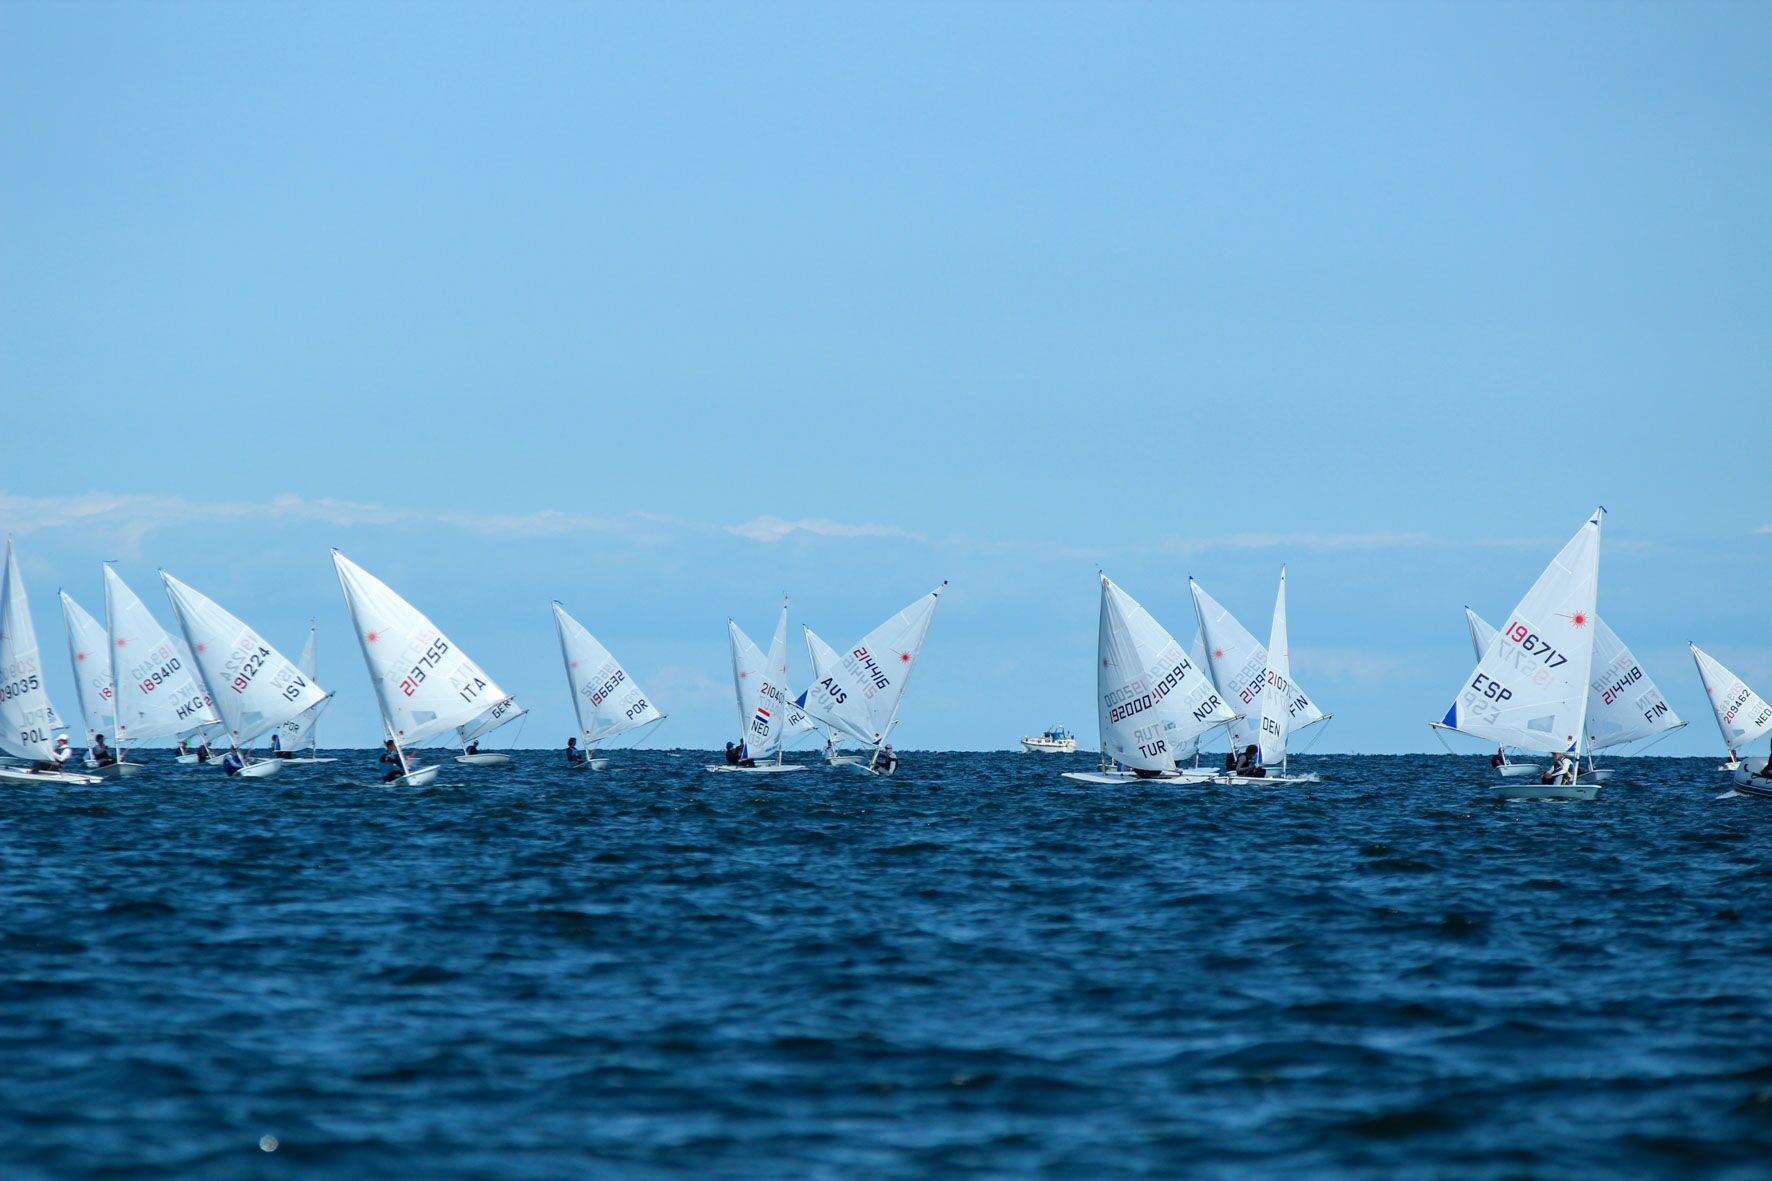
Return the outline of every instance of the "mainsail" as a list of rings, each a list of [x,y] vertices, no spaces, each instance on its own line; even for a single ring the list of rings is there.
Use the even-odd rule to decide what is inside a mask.
[[[1689,643],[1706,692],[1714,711],[1720,732],[1728,749],[1736,751],[1772,731],[1772,707],[1740,678],[1695,645]]]
[[[586,748],[660,720],[665,717],[609,651],[556,601],[553,608],[557,631],[581,736]]]
[[[450,641],[435,624],[385,584],[334,549],[335,566],[389,736],[403,746],[414,745],[474,720],[491,706],[509,696],[468,655]]]
[[[797,701],[808,713],[871,747],[883,743],[895,723],[911,675],[922,650],[943,588],[946,582],[898,612],[839,655],[808,629],[807,640],[814,661],[814,683]]]
[[[0,577],[0,749],[20,758],[46,762],[54,762],[54,741],[62,724],[48,697],[39,649],[29,611],[28,600],[12,543],[8,538],[4,575]]]
[[[1509,622],[1485,649],[1475,670],[1440,724],[1503,745],[1534,751],[1579,753],[1584,735],[1597,620],[1597,585],[1602,511],[1598,509],[1548,566],[1509,617]]]
[[[1257,746],[1263,765],[1284,764],[1287,738],[1299,719],[1315,711],[1317,721],[1325,716],[1292,684],[1290,677],[1289,648],[1286,618],[1286,571],[1282,565],[1268,647],[1266,675],[1260,700],[1260,738]]]
[[[1596,615],[1593,658],[1587,705],[1587,749],[1591,752],[1621,746],[1682,727],[1687,723],[1680,719],[1629,648],[1601,617]],[[1477,659],[1481,660],[1499,633],[1467,606],[1465,613]]]
[[[1243,715],[1228,726],[1232,749],[1240,751],[1250,744],[1260,745],[1261,698],[1266,684],[1269,652],[1220,604],[1190,577],[1190,588],[1206,650],[1207,664],[1214,684],[1233,710]],[[1290,699],[1297,707],[1291,712],[1289,729],[1295,731],[1324,720],[1326,716],[1300,687],[1289,679]]]
[[[174,612],[192,654],[194,663],[235,748],[245,748],[259,737],[323,702],[325,691],[244,622],[190,586],[162,571],[161,576]]]
[[[317,748],[317,721],[335,695],[328,691],[322,699],[295,717],[284,722],[279,729],[279,740],[284,751],[292,751],[304,748]],[[317,625],[310,619],[309,632],[296,666],[304,677],[311,681],[317,679]]]
[[[1184,655],[1177,641],[1135,600],[1104,575],[1101,579],[1100,623],[1097,666],[1099,723],[1104,756],[1135,770],[1172,771],[1177,753],[1209,728],[1232,721],[1236,715],[1225,703],[1205,670]]]
[[[153,616],[132,589],[107,565],[104,569],[107,632],[112,681],[116,692],[117,747],[134,747],[145,741],[221,727],[213,705],[197,678],[191,658]]]
[[[785,686],[787,682],[787,656],[786,637],[788,606],[785,599],[767,658],[735,623],[729,619],[729,640],[745,757],[753,760],[768,757],[781,748],[791,727],[789,714],[801,711],[791,708]]]
[[[116,730],[113,689],[105,628],[64,591],[60,596],[77,694],[88,743],[101,734],[115,740]]]

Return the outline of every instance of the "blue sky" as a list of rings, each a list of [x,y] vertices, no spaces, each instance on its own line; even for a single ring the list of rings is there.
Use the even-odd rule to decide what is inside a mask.
[[[96,607],[103,557],[147,595],[162,564],[294,651],[310,614],[321,620],[323,682],[339,690],[327,741],[369,743],[378,722],[325,552],[333,544],[404,592],[533,708],[522,743],[562,741],[570,715],[547,605],[560,597],[673,713],[660,743],[715,746],[734,729],[723,626],[727,614],[764,642],[781,592],[833,643],[851,639],[943,578],[952,580],[900,730],[905,746],[997,747],[1059,719],[1091,736],[1097,567],[1104,568],[1186,639],[1189,572],[1263,636],[1279,564],[1288,561],[1294,674],[1336,718],[1320,750],[1438,750],[1428,731],[1470,667],[1460,605],[1502,616],[1595,503],[1609,507],[1601,608],[1694,725],[1659,749],[1704,752],[1718,743],[1683,642],[1692,637],[1763,687],[1772,686],[1772,486],[1765,442],[1772,173],[1772,11],[1761,6],[1503,5],[62,5],[0,4],[0,386],[7,406],[0,521],[20,542],[40,631],[57,638],[56,585]]]

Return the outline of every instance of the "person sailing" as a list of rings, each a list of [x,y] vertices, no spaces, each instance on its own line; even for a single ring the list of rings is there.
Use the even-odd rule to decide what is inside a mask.
[[[47,765],[47,769],[60,770],[65,770],[73,752],[66,734],[61,734],[56,738],[52,751],[52,764]]]
[[[1508,761],[1506,757],[1504,748],[1498,748],[1496,753],[1491,758],[1491,766],[1498,769],[1508,765]]]
[[[729,741],[725,745],[725,760],[727,764],[735,766],[739,764],[742,757],[742,750],[738,745]]]
[[[396,780],[407,772],[398,750],[393,740],[389,739],[384,741],[384,748],[378,761],[378,765],[392,765],[383,776],[382,782],[387,783]]]
[[[292,757],[293,753],[285,751],[282,746],[279,733],[275,730],[271,733],[269,746],[271,757],[282,759]]]
[[[244,760],[237,747],[232,747],[223,757],[221,761],[222,768],[229,777],[237,775],[245,765]]]
[[[1574,784],[1578,775],[1578,764],[1573,760],[1567,759],[1563,752],[1553,752],[1553,763],[1541,776],[1541,785]]]
[[[114,765],[117,761],[116,755],[108,746],[102,733],[94,734],[88,757],[93,766],[100,767]]]
[[[899,760],[891,744],[886,744],[882,749],[876,767],[877,773],[883,775],[892,775],[896,770]]]
[[[1250,778],[1264,778],[1266,774],[1265,768],[1260,765],[1258,746],[1249,743],[1237,760],[1235,772],[1238,776]]]
[[[578,738],[574,736],[568,738],[565,751],[566,761],[569,766],[577,766],[587,762],[587,754],[578,747]]]

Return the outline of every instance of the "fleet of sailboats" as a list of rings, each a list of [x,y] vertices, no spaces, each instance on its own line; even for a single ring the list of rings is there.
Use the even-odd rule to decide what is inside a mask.
[[[311,619],[299,661],[291,661],[242,620],[167,572],[160,573],[180,634],[167,631],[109,562],[103,565],[104,615],[102,623],[63,590],[59,595],[90,775],[73,769],[61,719],[51,705],[15,549],[8,538],[0,606],[0,781],[94,783],[141,772],[126,756],[162,739],[226,742],[232,773],[268,777],[284,767],[336,762],[319,754],[317,721],[334,696],[317,682],[317,627]],[[1098,772],[1066,771],[1065,778],[1098,786],[1150,781],[1278,786],[1317,782],[1317,775],[1290,773],[1296,735],[1330,719],[1291,674],[1286,569],[1282,565],[1265,646],[1191,576],[1188,583],[1197,628],[1188,651],[1127,591],[1101,575],[1096,684],[1102,765]],[[1593,513],[1538,577],[1499,629],[1464,608],[1476,665],[1435,729],[1475,737],[1500,749],[1496,794],[1504,798],[1592,800],[1614,769],[1595,765],[1596,755],[1664,737],[1685,725],[1635,654],[1598,611],[1602,508]],[[794,738],[823,731],[827,763],[887,775],[897,766],[890,741],[946,582],[840,651],[804,627],[811,677],[803,692],[790,691],[785,598],[766,654],[730,619],[728,639],[741,738],[710,771],[776,774],[807,770],[784,754]],[[431,621],[391,588],[334,549],[334,566],[387,736],[384,783],[417,787],[436,781],[440,766],[414,764],[414,749],[449,736],[462,764],[491,767],[511,760],[505,751],[479,751],[480,740],[528,712]],[[666,715],[608,650],[556,600],[553,615],[577,723],[567,769],[604,770],[610,741],[656,726]],[[1689,645],[1715,716],[1739,794],[1772,798],[1771,757],[1746,756],[1745,747],[1772,733],[1772,705],[1705,651]],[[1222,729],[1232,752],[1224,768],[1199,766],[1200,742]],[[255,742],[272,734],[272,757],[255,756]],[[1508,750],[1534,755],[1531,761],[1508,760]]]

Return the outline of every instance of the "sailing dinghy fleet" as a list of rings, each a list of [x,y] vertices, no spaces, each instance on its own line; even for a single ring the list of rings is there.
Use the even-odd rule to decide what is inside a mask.
[[[64,591],[59,595],[87,757],[76,765],[49,693],[16,552],[9,538],[0,583],[0,782],[86,784],[138,774],[147,744],[178,739],[181,762],[208,761],[211,745],[227,747],[223,768],[242,778],[268,778],[287,768],[336,762],[319,754],[318,721],[334,697],[317,678],[317,627],[311,619],[300,657],[294,662],[242,619],[168,572],[160,575],[178,630],[170,633],[108,562],[103,567],[103,621]],[[1123,588],[1100,575],[1096,684],[1102,763],[1096,771],[1064,771],[1068,780],[1102,787],[1144,782],[1280,787],[1317,783],[1315,773],[1292,773],[1289,754],[1299,734],[1330,719],[1291,674],[1286,572],[1282,565],[1265,646],[1195,579],[1187,580],[1197,627],[1187,649]],[[1497,628],[1465,607],[1475,666],[1434,728],[1495,745],[1493,793],[1507,799],[1592,800],[1613,772],[1595,758],[1636,743],[1652,744],[1685,725],[1642,663],[1598,610],[1603,507],[1590,515]],[[796,695],[789,670],[789,605],[784,598],[766,653],[730,618],[727,631],[740,738],[708,772],[777,775],[808,770],[787,757],[789,745],[806,736],[823,737],[825,764],[886,776],[898,767],[891,739],[944,589],[945,581],[841,651],[803,627],[811,683]],[[437,742],[456,747],[456,763],[490,768],[511,761],[507,752],[480,750],[480,741],[528,711],[426,616],[386,584],[334,549],[334,568],[381,716],[385,784],[420,787],[436,781],[442,765],[418,761],[416,749]],[[553,616],[578,728],[565,753],[570,771],[604,771],[611,741],[650,733],[667,716],[604,645],[556,601]],[[1772,799],[1771,757],[1746,757],[1745,748],[1772,733],[1772,704],[1703,649],[1689,645],[1726,749],[1736,794]],[[1220,731],[1231,750],[1222,767],[1201,765],[1201,744]]]

